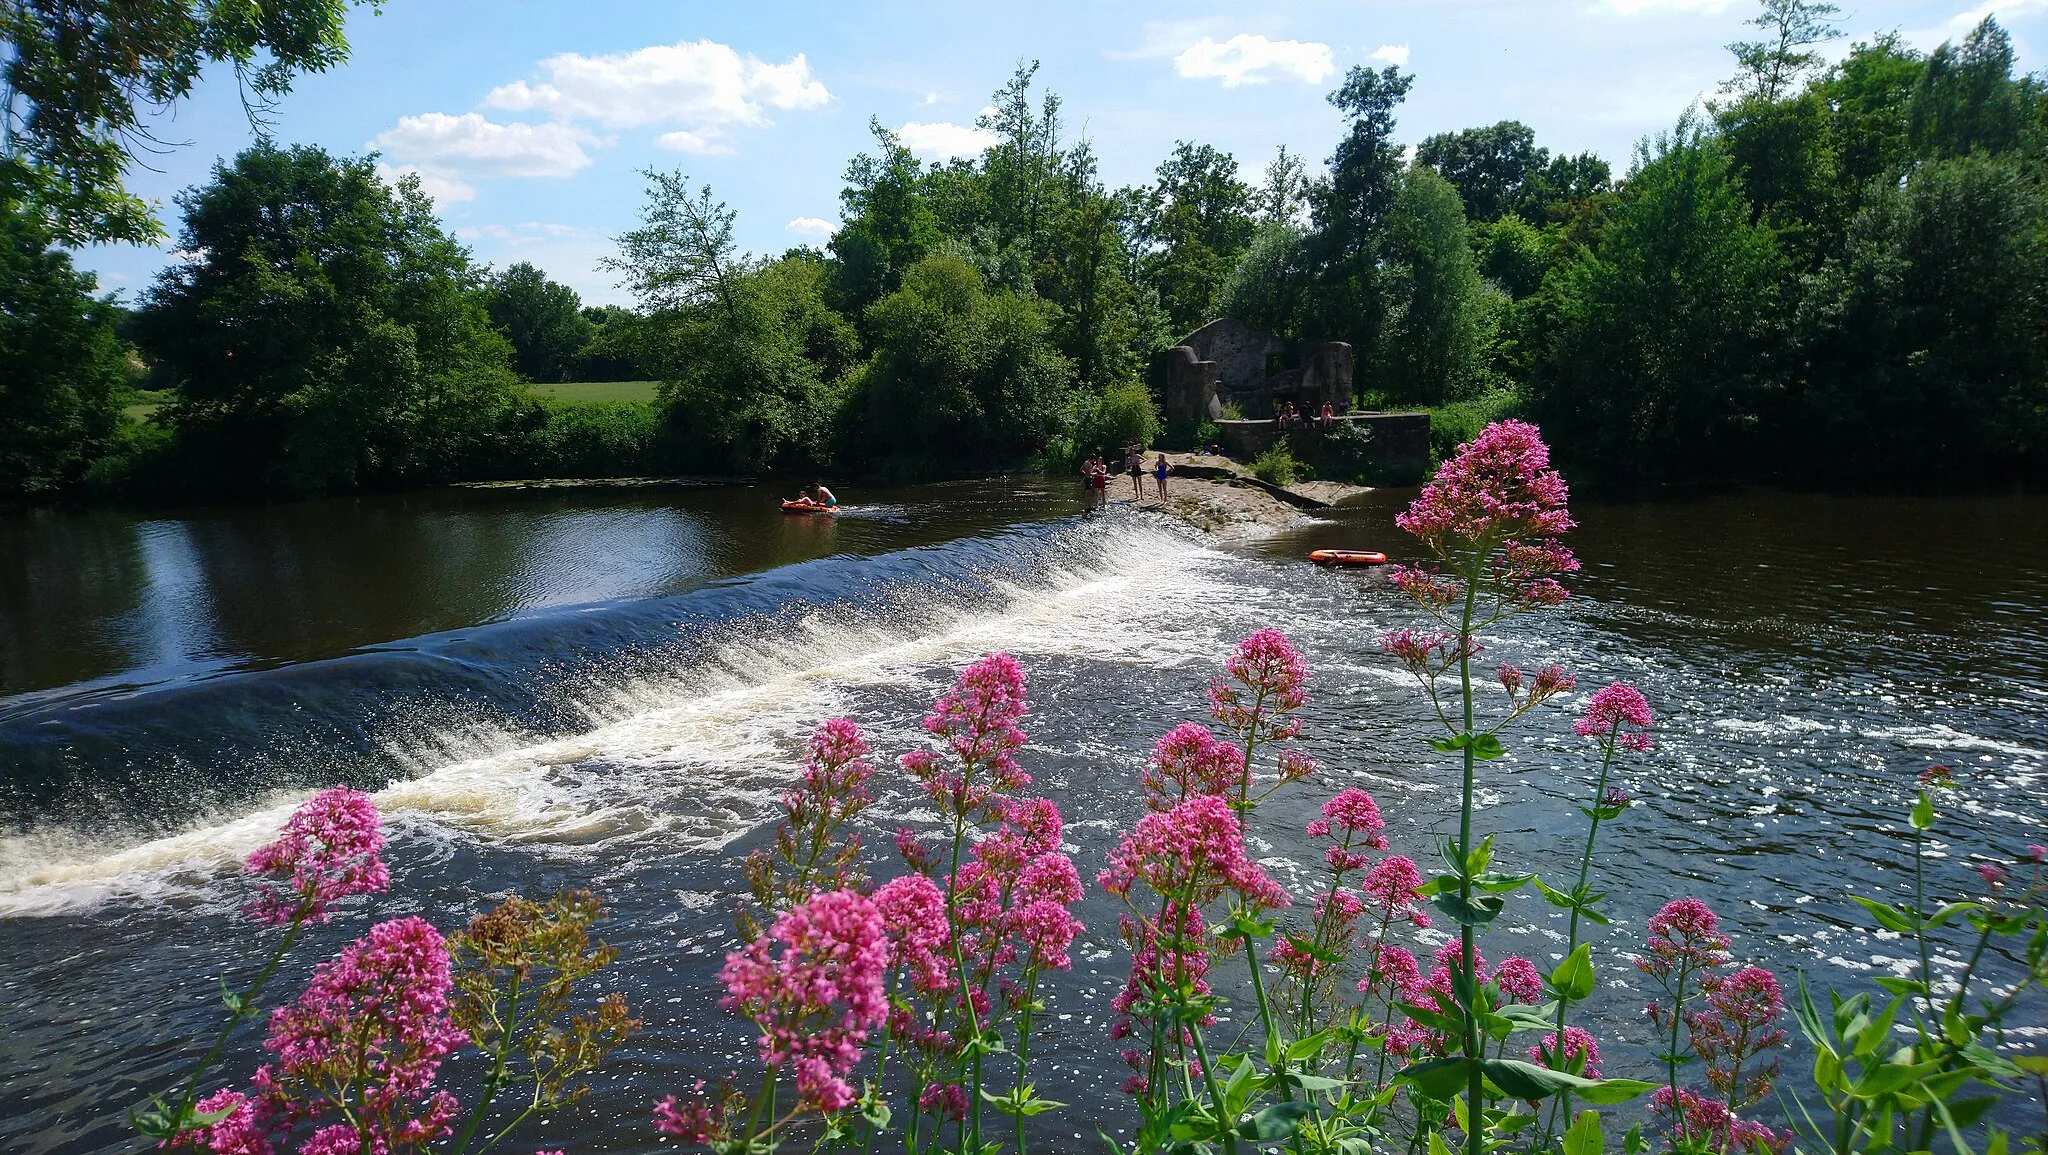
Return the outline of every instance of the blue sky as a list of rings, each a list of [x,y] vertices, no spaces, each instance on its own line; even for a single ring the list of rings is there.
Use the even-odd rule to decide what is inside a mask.
[[[1725,44],[1744,35],[1754,0],[1298,0],[1264,5],[1062,0],[1046,3],[823,3],[588,0],[578,3],[389,0],[381,13],[359,8],[349,22],[352,62],[327,74],[303,78],[274,116],[275,138],[352,154],[376,149],[392,169],[420,172],[447,223],[485,263],[533,262],[595,303],[627,300],[597,263],[637,214],[644,168],[683,169],[737,209],[740,244],[759,253],[817,241],[837,220],[839,178],[876,116],[928,159],[977,148],[974,118],[1021,58],[1041,60],[1040,82],[1062,95],[1069,127],[1092,138],[1109,184],[1143,183],[1178,138],[1210,143],[1234,154],[1252,179],[1282,143],[1319,165],[1341,129],[1324,97],[1352,64],[1399,63],[1417,79],[1399,120],[1403,140],[1509,118],[1524,120],[1552,151],[1596,151],[1623,171],[1636,141],[1668,126],[1731,72]],[[1989,12],[2013,34],[2024,71],[2048,68],[2048,0],[1845,0],[1841,43],[1894,29],[1923,49],[1960,36]],[[188,143],[133,173],[130,187],[161,204],[175,234],[174,195],[253,137],[230,78],[214,75],[158,129],[161,139]],[[172,258],[166,250],[117,246],[82,251],[78,262],[126,298]]]

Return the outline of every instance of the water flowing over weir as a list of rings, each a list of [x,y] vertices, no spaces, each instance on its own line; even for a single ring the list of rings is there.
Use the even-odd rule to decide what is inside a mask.
[[[1136,815],[1135,770],[1158,733],[1203,714],[1201,691],[1237,637],[1268,624],[1296,638],[1313,670],[1304,745],[1327,772],[1261,810],[1252,851],[1306,906],[1318,861],[1300,826],[1330,791],[1356,783],[1380,798],[1395,850],[1425,861],[1454,813],[1454,773],[1421,744],[1427,708],[1375,639],[1418,615],[1378,574],[1321,572],[1295,560],[1311,544],[1397,549],[1388,493],[1253,554],[1228,551],[1152,516],[977,523],[929,540],[842,539],[828,555],[583,602],[560,598],[488,621],[322,654],[155,680],[112,675],[0,697],[5,831],[0,850],[0,1150],[56,1153],[128,1149],[121,1112],[192,1059],[189,1041],[213,1022],[212,975],[239,972],[248,940],[234,866],[310,789],[341,779],[374,791],[392,829],[393,893],[336,921],[301,948],[283,989],[373,919],[417,912],[448,928],[502,894],[587,885],[609,900],[617,979],[647,1024],[579,1105],[513,1149],[651,1150],[645,1107],[660,1094],[744,1065],[745,1032],[713,1005],[742,855],[759,840],[808,730],[834,713],[856,718],[883,757],[865,833],[886,876],[889,832],[931,817],[889,761],[918,739],[917,717],[966,660],[1002,648],[1023,661],[1033,696],[1024,766],[1067,813],[1069,844],[1087,878]],[[1738,956],[1840,982],[1900,971],[1911,948],[1866,932],[1846,896],[1894,885],[1911,772],[1934,760],[1955,762],[1966,784],[1940,829],[1948,888],[1963,887],[1973,855],[2009,856],[2042,837],[2048,679],[2038,662],[2048,597],[2048,501],[1920,510],[1921,561],[1899,562],[1892,541],[1823,529],[1884,521],[1871,506],[1772,498],[1582,511],[1580,595],[1562,611],[1516,619],[1489,640],[1488,661],[1561,662],[1589,689],[1614,677],[1640,683],[1661,716],[1657,751],[1622,775],[1641,799],[1601,854],[1616,924],[1594,940],[1608,961],[1593,1007],[1611,1070],[1647,1066],[1640,992],[1623,962],[1650,911],[1679,893],[1704,897],[1728,921]],[[1033,1121],[1049,1150],[1072,1150],[1127,1122],[1106,1030],[1125,964],[1109,899],[1089,896],[1073,971],[1055,982],[1033,1070],[1043,1093],[1075,1105]],[[1554,872],[1582,832],[1576,805],[1594,768],[1562,709],[1531,717],[1487,775],[1484,818],[1513,860]],[[1548,960],[1563,926],[1539,899],[1516,895],[1485,950]],[[1739,564],[1693,544],[1748,533]],[[252,1031],[221,1072],[236,1080],[258,1059]],[[891,516],[920,518],[914,493]]]

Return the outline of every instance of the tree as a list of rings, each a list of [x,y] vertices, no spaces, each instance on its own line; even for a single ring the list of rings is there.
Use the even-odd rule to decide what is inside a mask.
[[[17,0],[0,6],[0,30],[8,49],[0,77],[5,96],[4,119],[0,119],[0,201],[35,204],[61,242],[124,241],[147,243],[162,237],[162,229],[147,206],[121,185],[133,151],[164,148],[152,133],[148,119],[187,95],[207,66],[229,64],[253,121],[289,89],[295,73],[323,71],[346,60],[345,15],[359,0],[282,0],[260,4],[231,4],[192,0]]]
[[[1472,220],[1489,222],[1522,206],[1525,193],[1550,161],[1546,150],[1536,147],[1533,130],[1518,121],[1509,120],[1487,127],[1433,135],[1417,146],[1416,162],[1434,169],[1454,186]]]
[[[835,257],[835,302],[854,317],[899,284],[902,271],[940,243],[939,222],[924,196],[922,171],[911,152],[876,119],[869,123],[878,145],[875,155],[861,154],[848,163],[841,198],[843,226],[831,237],[830,248]]]
[[[1275,158],[1265,169],[1263,183],[1250,193],[1250,206],[1260,225],[1281,224],[1298,225],[1307,207],[1308,182],[1302,158],[1281,145]]]
[[[1770,229],[1754,223],[1730,160],[1719,144],[1689,112],[1675,130],[1644,145],[1600,245],[1556,279],[1555,334],[1536,370],[1532,391],[1537,412],[1566,457],[1597,476],[1624,481],[1728,475],[1758,461],[1758,421],[1776,416],[1777,370],[1771,356],[1780,335],[1772,330],[1782,276],[1782,260]]]
[[[972,265],[954,254],[931,254],[905,273],[903,286],[871,308],[868,323],[876,339],[876,349],[854,384],[858,441],[851,449],[869,465],[894,472],[925,473],[1020,462],[1062,433],[1072,400],[1072,367],[1052,345],[1049,306],[1003,289],[989,291]]]
[[[2010,39],[1993,18],[1988,16],[1976,26],[1960,48],[1945,42],[1927,59],[1908,108],[1908,142],[1913,151],[1922,158],[1941,158],[1965,155],[1974,150],[2005,151],[2019,145],[2033,94],[2011,78],[2014,55]]]
[[[49,495],[77,485],[95,457],[109,449],[119,420],[119,400],[126,368],[125,344],[115,334],[116,307],[93,296],[94,277],[74,270],[69,255],[53,246],[54,237],[41,217],[15,205],[0,214],[0,498]]]
[[[492,448],[515,415],[509,344],[491,325],[468,252],[444,232],[414,177],[389,187],[377,174],[371,157],[337,158],[311,146],[283,150],[265,142],[215,166],[210,183],[178,196],[184,219],[178,245],[193,257],[164,271],[146,296],[139,326],[143,345],[179,390],[169,414],[185,461],[216,491],[309,494],[451,478]]]
[[[1811,86],[1811,94],[1830,110],[1827,127],[1829,147],[1839,196],[1837,212],[1852,217],[1862,203],[1865,192],[1875,184],[1894,184],[1912,162],[1908,110],[1926,64],[1923,56],[1902,44],[1896,33],[1887,33],[1868,43],[1855,43],[1847,57]]]
[[[515,370],[532,382],[557,382],[575,379],[578,356],[594,335],[593,325],[584,317],[578,296],[570,287],[549,280],[543,272],[528,262],[515,263],[492,280],[485,301],[492,321],[513,345]]]
[[[1391,66],[1379,72],[1354,65],[1341,86],[1327,99],[1352,119],[1346,133],[1329,158],[1329,177],[1312,193],[1313,243],[1320,287],[1312,324],[1322,333],[1347,339],[1360,351],[1375,348],[1381,309],[1377,280],[1386,215],[1392,208],[1403,173],[1402,151],[1393,139],[1395,112],[1414,81]]]
[[[1934,162],[1915,171],[1904,185],[1877,192],[1850,227],[1846,252],[1811,281],[1801,309],[1803,361],[1811,367],[1800,429],[1809,432],[1802,466],[1872,477],[1908,470],[1939,477],[2010,473],[2048,458],[2048,335],[2039,321],[2048,305],[2048,198],[2013,159],[1977,154]]]
[[[1312,324],[1308,319],[1316,289],[1311,235],[1299,226],[1278,222],[1261,224],[1237,267],[1227,277],[1219,292],[1219,311],[1281,336],[1296,339],[1306,336]]]
[[[1810,47],[1838,37],[1841,32],[1830,21],[1841,12],[1835,4],[1813,0],[1762,0],[1762,11],[1745,23],[1764,32],[1759,40],[1732,42],[1727,49],[1736,56],[1740,70],[1737,76],[1723,85],[1722,91],[1772,104],[1789,93],[1802,75],[1822,60]]]
[[[852,328],[825,302],[826,268],[815,257],[793,256],[763,265],[738,254],[732,236],[735,215],[705,185],[693,196],[687,175],[650,170],[640,226],[618,238],[620,253],[604,264],[621,272],[639,300],[646,319],[636,324],[642,360],[660,373],[665,397],[695,455],[723,468],[745,473],[814,463],[825,453],[836,402],[831,379],[852,357]]]
[[[1388,221],[1386,296],[1388,313],[1373,360],[1373,383],[1399,399],[1434,404],[1476,393],[1483,382],[1485,293],[1466,234],[1465,211],[1453,186],[1433,169],[1419,164],[1408,170]]]
[[[1238,179],[1235,158],[1210,146],[1179,141],[1171,155],[1157,168],[1157,181],[1147,197],[1142,228],[1149,250],[1142,261],[1146,276],[1158,294],[1177,333],[1185,333],[1213,318],[1222,282],[1236,266],[1250,242],[1254,226],[1250,211],[1250,192]]]

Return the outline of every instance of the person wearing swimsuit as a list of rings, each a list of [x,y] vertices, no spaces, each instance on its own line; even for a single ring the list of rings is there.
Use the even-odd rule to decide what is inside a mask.
[[[1127,447],[1124,465],[1132,484],[1134,501],[1142,501],[1143,495],[1142,488],[1143,464],[1142,451],[1136,446]]]
[[[1159,502],[1163,505],[1167,502],[1167,479],[1172,468],[1164,453],[1159,453],[1153,464],[1152,471],[1156,484]]]
[[[835,507],[839,504],[831,491],[821,482],[815,486],[816,503],[829,507]]]

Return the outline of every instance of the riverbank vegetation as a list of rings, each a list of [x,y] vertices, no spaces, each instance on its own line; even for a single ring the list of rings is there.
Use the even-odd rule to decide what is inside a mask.
[[[1516,120],[1428,137],[1406,158],[1397,118],[1413,77],[1354,67],[1329,99],[1347,120],[1319,172],[1284,148],[1254,177],[1240,157],[1181,141],[1145,185],[1111,188],[1063,103],[1021,65],[978,123],[995,141],[979,156],[923,165],[884,127],[846,169],[839,227],[824,246],[757,257],[733,243],[734,209],[682,173],[649,172],[641,223],[621,235],[611,264],[636,306],[592,308],[532,265],[483,269],[450,237],[415,183],[384,184],[369,159],[259,143],[180,198],[180,248],[202,256],[166,270],[129,313],[96,298],[61,246],[93,239],[147,239],[156,226],[119,187],[120,158],[77,134],[124,123],[120,92],[40,73],[27,99],[72,117],[9,118],[0,345],[0,495],[290,496],[557,472],[741,474],[802,470],[902,479],[1065,464],[1088,452],[1193,433],[1159,428],[1157,359],[1180,335],[1225,312],[1292,338],[1345,339],[1357,350],[1360,403],[1429,408],[1446,424],[1440,454],[1496,416],[1537,419],[1581,477],[1611,487],[1758,476],[1887,483],[2048,477],[2048,92],[2014,71],[2011,42],[1993,20],[1927,54],[1880,34],[1825,62],[1839,12],[1814,0],[1766,0],[1720,94],[1641,146],[1622,174],[1592,154],[1554,155]],[[322,47],[283,42],[265,83],[341,61],[336,0],[286,14]],[[654,398],[577,403],[537,385],[639,379],[660,381]],[[51,63],[37,53],[7,64],[12,80]],[[137,387],[165,399],[144,416],[130,410]]]
[[[1826,991],[1758,965],[1710,907],[1610,848],[1640,823],[1625,783],[1659,759],[1656,708],[1635,686],[1616,681],[1584,695],[1566,669],[1482,664],[1485,648],[1565,601],[1576,571],[1566,488],[1534,426],[1501,421],[1459,449],[1397,521],[1430,560],[1392,574],[1416,624],[1383,634],[1378,646],[1432,707],[1423,771],[1459,789],[1403,792],[1401,806],[1435,811],[1398,828],[1449,831],[1432,857],[1391,844],[1388,817],[1349,766],[1324,769],[1298,747],[1313,674],[1288,637],[1264,628],[1237,643],[1208,690],[1208,725],[1189,720],[1161,735],[1140,768],[1108,853],[1081,863],[1056,800],[1034,796],[1026,670],[1001,652],[971,662],[922,719],[922,734],[887,769],[858,723],[831,717],[810,736],[771,837],[729,868],[738,945],[715,975],[729,1032],[692,1018],[675,1092],[645,1103],[651,1131],[729,1155],[789,1150],[981,1154],[1073,1149],[1081,1127],[1110,1152],[1366,1154],[1370,1152],[1729,1155],[2038,1152],[2048,1061],[2029,1040],[2048,991],[2048,847],[1971,846],[1939,835],[1943,809],[1974,786],[1946,765],[1899,771],[1911,807],[1901,823],[1865,829],[1870,855],[1911,867],[1852,900],[1902,955],[1864,989]],[[561,1141],[562,1105],[637,1026],[620,994],[596,997],[599,971],[678,966],[679,955],[627,959],[590,940],[600,905],[573,891],[541,905],[515,897],[448,938],[417,915],[375,924],[269,1017],[265,1062],[246,1080],[215,1081],[220,1042],[137,1125],[172,1146],[214,1152],[481,1152],[538,1116],[533,1140]],[[248,865],[251,916],[270,936],[271,961],[225,997],[224,1042],[255,1015],[264,986],[302,928],[393,887],[372,800],[340,786],[316,795]],[[1564,862],[1526,862],[1488,794],[1516,732],[1545,724],[1575,734],[1584,756],[1554,768],[1582,801],[1583,824]],[[1101,1022],[1057,980],[1092,943],[1120,941],[1128,975]],[[1289,862],[1273,800],[1307,793],[1321,801],[1302,833],[1321,865]],[[1616,894],[1657,909],[1637,935],[1609,922]],[[1502,949],[1504,933],[1556,946],[1543,963]],[[1090,881],[1115,914],[1085,925]],[[1119,1090],[1129,1103],[1119,1127],[1101,1109]],[[442,1064],[472,1046],[482,1062]]]

